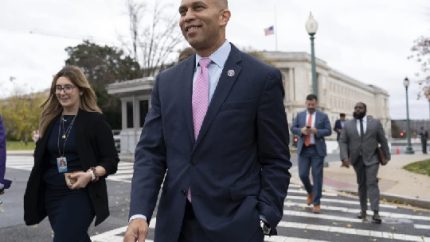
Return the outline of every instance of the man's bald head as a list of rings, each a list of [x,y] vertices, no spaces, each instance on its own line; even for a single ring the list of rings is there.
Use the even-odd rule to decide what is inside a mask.
[[[221,8],[224,9],[228,9],[228,1],[226,0],[216,0]]]

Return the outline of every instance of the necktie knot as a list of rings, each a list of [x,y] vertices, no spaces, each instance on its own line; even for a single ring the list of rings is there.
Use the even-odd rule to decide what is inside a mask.
[[[206,57],[203,58],[202,57],[199,61],[199,64],[201,68],[207,68],[210,63],[211,63],[211,59]]]

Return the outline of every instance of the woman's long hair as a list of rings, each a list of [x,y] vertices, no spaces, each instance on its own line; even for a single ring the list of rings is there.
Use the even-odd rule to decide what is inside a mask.
[[[85,76],[83,72],[79,67],[71,65],[67,65],[60,70],[53,78],[51,85],[50,92],[48,98],[41,104],[42,111],[40,119],[39,128],[41,138],[45,133],[47,128],[54,118],[58,116],[63,110],[63,109],[56,96],[56,85],[58,78],[63,77],[67,78],[78,88],[80,93],[82,93],[80,96],[80,109],[90,112],[97,112],[102,113],[101,109],[98,107],[95,92],[91,87],[89,82]]]

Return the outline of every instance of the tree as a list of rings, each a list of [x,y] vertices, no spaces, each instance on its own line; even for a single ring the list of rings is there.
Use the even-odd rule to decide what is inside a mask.
[[[23,141],[26,143],[30,140],[32,132],[38,128],[41,109],[40,108],[40,104],[45,100],[47,96],[47,92],[40,93],[35,93],[24,95],[17,93],[10,97],[6,99],[0,101],[0,108],[2,111],[2,115],[6,129],[8,140]]]
[[[117,129],[121,128],[121,111],[119,99],[108,94],[106,90],[107,85],[116,81],[136,79],[142,77],[142,72],[139,64],[134,59],[127,55],[122,50],[109,46],[100,46],[87,40],[82,43],[73,47],[68,47],[65,49],[69,57],[66,61],[66,64],[75,65],[81,67],[89,80],[96,93],[98,100],[97,99],[98,104],[103,111],[113,129]]]
[[[419,76],[420,81],[418,81],[419,85],[423,85],[422,91],[425,97],[430,101],[430,37],[422,36],[415,40],[413,45],[411,49],[412,53],[407,59],[413,59],[419,63],[420,67],[420,73],[417,73],[418,78]]]
[[[125,47],[135,59],[135,60],[141,64],[144,76],[153,76],[159,68],[161,68],[167,63],[170,54],[175,53],[175,50],[182,40],[181,34],[178,30],[178,22],[175,15],[167,16],[165,14],[166,7],[161,5],[157,2],[154,6],[147,22],[143,22],[146,11],[146,5],[132,1],[134,0],[128,0],[127,5],[130,27],[131,41],[122,41]]]

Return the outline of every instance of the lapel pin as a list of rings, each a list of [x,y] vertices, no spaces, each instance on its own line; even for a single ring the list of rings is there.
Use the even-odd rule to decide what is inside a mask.
[[[232,70],[228,70],[227,72],[227,74],[229,77],[233,77],[235,75],[235,71],[231,69]]]

